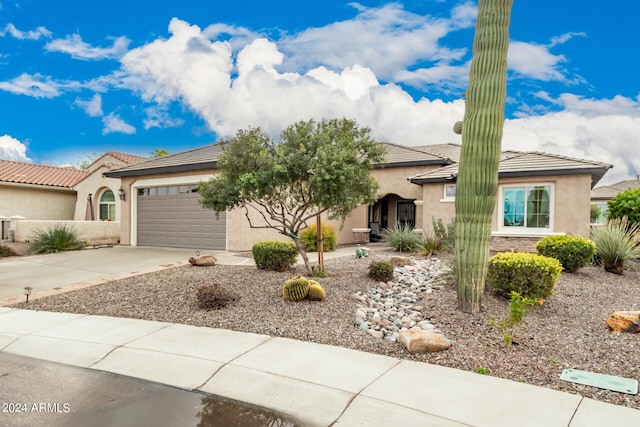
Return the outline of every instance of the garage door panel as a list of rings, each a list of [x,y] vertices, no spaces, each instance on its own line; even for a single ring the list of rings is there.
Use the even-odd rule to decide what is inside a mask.
[[[170,188],[160,191],[161,186],[157,191],[141,191],[138,196],[137,213],[137,241],[139,245],[194,248],[194,249],[226,249],[226,213],[221,213],[217,220],[215,212],[204,208],[199,205],[199,194],[194,192],[186,192],[181,189],[180,193],[172,193]]]

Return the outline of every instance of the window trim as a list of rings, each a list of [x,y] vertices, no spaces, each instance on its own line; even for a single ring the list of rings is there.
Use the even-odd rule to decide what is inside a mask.
[[[555,184],[552,182],[523,182],[525,183],[504,184],[500,184],[498,188],[498,204],[497,208],[498,214],[497,219],[498,233],[502,235],[546,235],[555,234]],[[536,187],[539,186],[550,186],[549,203],[549,227],[542,228],[532,227],[517,227],[504,225],[504,190],[507,188],[525,188]]]
[[[100,195],[98,202],[98,217],[100,221],[116,221],[117,217],[117,213],[115,193],[110,189],[105,189]],[[103,197],[109,192],[113,193],[112,194],[114,199],[113,201],[102,201]],[[103,204],[107,206],[106,211],[107,209],[107,218],[101,218],[102,208]],[[110,218],[111,206],[113,206],[113,218]]]

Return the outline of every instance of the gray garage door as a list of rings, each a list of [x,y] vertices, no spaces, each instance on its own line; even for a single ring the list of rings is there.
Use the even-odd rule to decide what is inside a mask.
[[[146,188],[138,190],[137,211],[137,244],[141,246],[153,246],[176,247],[199,249],[226,249],[226,213],[221,213],[217,220],[214,211],[202,208],[198,203],[199,195],[196,191],[198,185],[183,185]]]

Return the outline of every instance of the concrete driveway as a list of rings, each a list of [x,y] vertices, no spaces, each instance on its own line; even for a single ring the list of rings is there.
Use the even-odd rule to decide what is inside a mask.
[[[63,290],[77,289],[122,278],[187,264],[189,257],[195,256],[195,251],[190,249],[147,247],[113,246],[52,254],[0,259],[0,306],[7,305],[24,300],[24,287],[29,286],[33,288],[31,298],[55,294]],[[253,265],[252,260],[221,251],[207,251],[207,253],[213,253],[221,264],[244,265]]]

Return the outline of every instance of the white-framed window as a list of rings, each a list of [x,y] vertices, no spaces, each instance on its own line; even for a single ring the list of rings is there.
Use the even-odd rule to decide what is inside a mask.
[[[591,224],[605,224],[608,213],[609,208],[607,202],[603,203],[592,203],[591,205],[590,220]]]
[[[440,201],[455,201],[456,193],[456,184],[445,184],[444,186],[444,190],[443,199]]]
[[[499,187],[499,203],[498,216],[499,228],[504,232],[548,233],[553,231],[554,211],[554,184],[541,183],[539,184],[513,185],[503,185]]]
[[[110,190],[106,190],[101,194],[99,202],[99,219],[102,220],[111,221],[116,220],[116,215],[115,198],[114,193]]]

